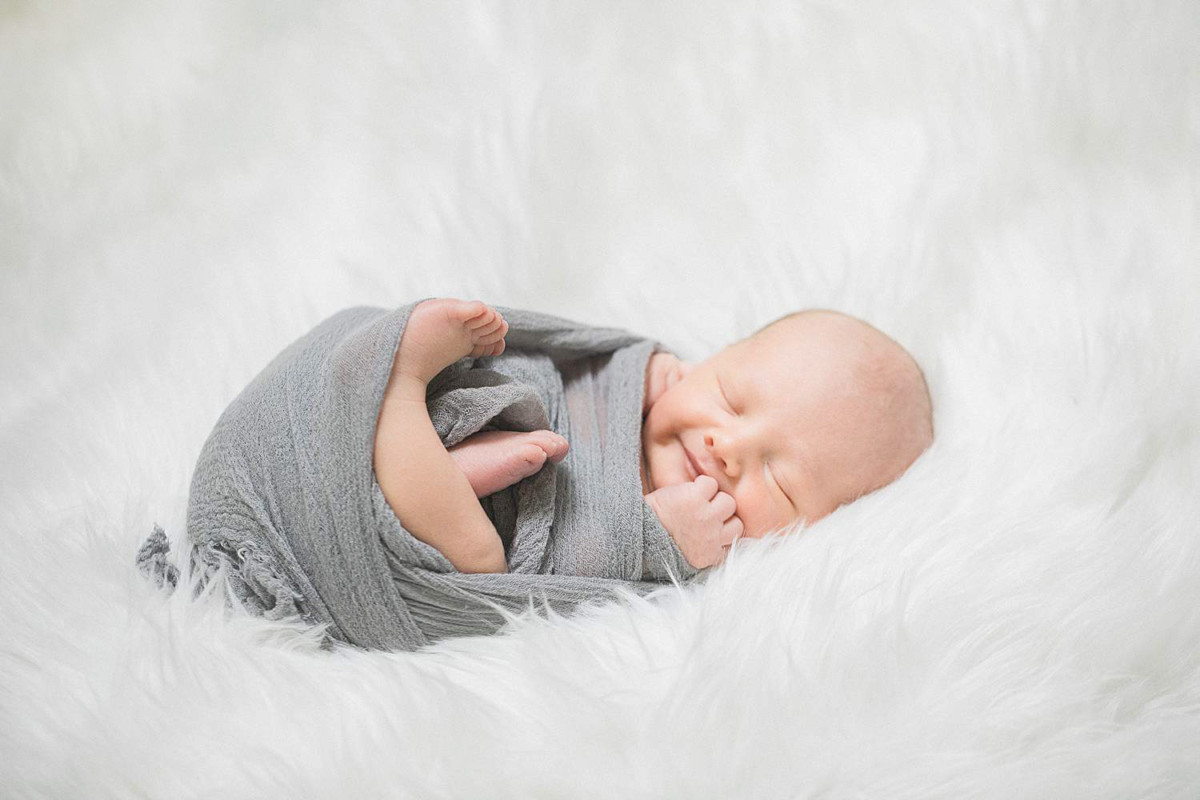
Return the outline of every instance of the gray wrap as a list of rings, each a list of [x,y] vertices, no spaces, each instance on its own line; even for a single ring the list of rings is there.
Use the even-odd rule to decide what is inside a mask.
[[[643,499],[639,474],[641,413],[645,367],[657,343],[620,330],[592,327],[533,312],[498,307],[510,324],[503,356],[461,360],[441,372],[430,385],[426,400],[437,432],[448,448],[481,429],[554,430],[570,440],[567,459],[481,501],[504,541],[509,574],[463,574],[438,551],[409,534],[387,503],[371,469],[375,425],[396,350],[414,302],[392,311],[366,307],[346,309],[329,318],[281,352],[226,408],[202,449],[191,484],[187,520],[192,565],[205,584],[224,566],[232,591],[245,609],[276,619],[296,615],[313,624],[327,623],[326,637],[369,649],[410,650],[445,637],[495,632],[505,620],[495,606],[517,613],[544,603],[563,613],[585,602],[614,598],[619,587],[645,594],[673,575],[683,580],[696,575]],[[145,573],[174,586],[178,576],[164,533],[158,527],[137,553],[137,562]]]

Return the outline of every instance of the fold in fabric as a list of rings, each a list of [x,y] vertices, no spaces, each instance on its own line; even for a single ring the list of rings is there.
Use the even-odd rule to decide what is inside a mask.
[[[386,501],[372,470],[372,453],[378,411],[413,303],[393,310],[365,307],[345,309],[322,322],[275,357],[225,410],[202,448],[191,483],[187,516],[190,563],[203,587],[221,571],[242,608],[272,619],[297,617],[325,627],[326,645],[339,641],[366,649],[411,650],[446,637],[492,633],[504,624],[506,614],[543,606],[567,614],[584,603],[612,599],[625,589],[643,595],[673,578],[685,580],[697,575],[643,499],[639,467],[644,376],[649,357],[661,345],[618,329],[593,327],[538,313],[498,307],[509,323],[506,351],[500,356],[460,360],[441,372],[428,386],[427,403],[437,433],[448,448],[481,430],[554,430],[571,442],[566,459],[480,501],[504,542],[509,574],[463,574],[438,551],[410,534]],[[157,526],[136,555],[141,570],[161,583],[175,585],[179,576],[164,532]]]

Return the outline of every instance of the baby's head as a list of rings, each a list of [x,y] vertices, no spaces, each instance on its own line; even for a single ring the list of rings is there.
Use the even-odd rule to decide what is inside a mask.
[[[902,474],[933,441],[931,402],[923,374],[911,355],[893,340],[863,321],[835,311],[811,310],[788,315],[694,366],[680,381],[665,391],[648,410],[642,433],[646,473],[651,489],[691,481],[700,471],[716,479],[721,490],[733,496],[747,536],[758,537],[802,518],[812,523],[846,503],[890,483]]]

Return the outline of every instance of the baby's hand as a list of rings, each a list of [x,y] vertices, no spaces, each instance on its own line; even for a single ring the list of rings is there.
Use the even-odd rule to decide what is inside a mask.
[[[643,406],[643,414],[656,402],[666,390],[680,381],[691,369],[691,364],[682,361],[670,353],[659,352],[652,355],[649,360],[646,372]]]
[[[695,568],[702,569],[719,563],[724,559],[727,549],[743,532],[743,524],[735,514],[737,505],[731,495],[718,491],[718,482],[710,476],[700,475],[693,482],[663,487],[645,496],[645,500],[658,517],[662,525],[675,541],[688,563]]]

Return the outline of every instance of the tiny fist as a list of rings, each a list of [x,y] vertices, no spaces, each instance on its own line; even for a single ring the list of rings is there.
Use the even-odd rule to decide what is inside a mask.
[[[740,518],[733,516],[728,519],[724,524],[722,529],[721,544],[724,546],[732,545],[734,541],[742,536],[744,532],[744,526]]]
[[[716,479],[704,474],[697,476],[693,483],[697,488],[701,490],[707,499],[711,499],[717,493],[718,485]]]
[[[710,502],[712,510],[717,516],[722,521],[730,519],[736,512],[736,501],[732,496],[724,492],[718,492]]]

